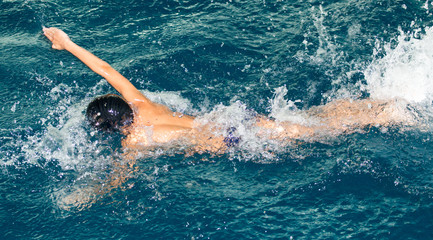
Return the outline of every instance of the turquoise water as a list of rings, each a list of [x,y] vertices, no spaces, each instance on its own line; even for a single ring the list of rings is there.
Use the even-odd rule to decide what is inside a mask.
[[[347,239],[429,239],[433,237],[433,132],[431,128],[433,108],[433,31],[432,4],[428,1],[284,1],[131,1],[25,1],[3,0],[0,4],[0,96],[3,103],[0,109],[0,239]],[[85,122],[83,113],[88,102],[96,95],[115,92],[112,88],[67,52],[53,51],[41,31],[43,25],[62,28],[76,42],[110,63],[151,98],[184,113],[216,121],[246,130],[241,145],[220,156],[201,154],[186,157],[181,150],[159,148],[143,153],[123,185],[98,196],[86,194],[86,189],[104,184],[116,172],[121,153],[120,136],[107,136],[95,133]],[[403,98],[410,103],[410,110],[418,119],[412,126],[374,127],[343,136],[328,136],[317,141],[282,144],[262,141],[249,135],[242,119],[252,110],[282,120],[309,121],[300,117],[298,109],[306,109],[342,98],[366,98],[377,99]],[[84,201],[77,205],[68,205],[64,200],[77,193]]]

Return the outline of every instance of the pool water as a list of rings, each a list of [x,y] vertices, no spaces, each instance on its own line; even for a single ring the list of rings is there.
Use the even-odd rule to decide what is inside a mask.
[[[433,235],[433,117],[433,31],[432,2],[416,0],[388,1],[359,1],[215,0],[109,1],[3,0],[0,4],[0,95],[2,103],[0,112],[0,239],[343,239],[431,239]],[[87,125],[84,115],[86,106],[94,96],[115,92],[106,82],[67,52],[52,50],[42,31],[43,26],[61,28],[77,43],[108,62],[153,100],[167,105],[174,110],[228,126],[236,126],[242,137],[241,144],[222,155],[202,154],[185,155],[181,145],[168,149],[163,146],[141,152],[131,169],[122,164],[121,136],[97,133]],[[283,121],[308,123],[300,111],[340,99],[368,98],[385,100],[400,99],[408,102],[410,114],[417,117],[413,125],[375,126],[339,136],[330,135],[308,141],[289,141],[284,143],[259,139],[251,132],[249,118],[252,111]],[[114,177],[124,177],[121,185],[110,187],[107,183]],[[105,188],[99,195],[91,190]]]

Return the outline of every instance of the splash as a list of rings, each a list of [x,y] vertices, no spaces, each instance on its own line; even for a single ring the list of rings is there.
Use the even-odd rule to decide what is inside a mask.
[[[314,93],[320,91],[324,102],[338,98],[354,98],[358,97],[362,94],[357,86],[353,85],[354,80],[364,67],[364,63],[349,56],[364,49],[353,43],[363,37],[362,26],[355,22],[348,26],[345,42],[338,41],[339,36],[332,33],[333,29],[327,25],[327,21],[333,21],[332,13],[330,14],[324,9],[322,5],[311,7],[309,16],[313,24],[308,26],[304,38],[303,42],[305,49],[296,53],[296,58],[301,62],[305,62],[319,69],[323,76],[321,81],[328,81],[331,85],[332,89],[324,92],[318,89],[312,83],[310,86],[310,92]]]
[[[153,92],[152,92],[145,90],[140,90],[144,95],[152,101],[158,103],[162,104],[168,107],[173,111],[183,113],[190,112],[192,111],[191,106],[191,102],[187,99],[186,99],[181,96],[181,92],[175,91]]]
[[[397,39],[397,45],[393,48],[391,43],[386,44],[382,49],[385,54],[384,58],[378,58],[371,63],[364,72],[365,78],[367,83],[364,87],[370,94],[371,98],[376,99],[389,99],[400,98],[412,103],[419,103],[433,100],[433,49],[431,45],[433,41],[433,28],[426,28],[424,33],[420,38],[416,37],[417,33],[411,35],[401,32]]]
[[[307,125],[314,123],[314,119],[309,117],[295,106],[296,101],[286,100],[287,91],[287,87],[283,86],[275,89],[274,95],[270,100],[269,115],[263,115],[259,114],[253,110],[249,109],[247,105],[240,101],[236,101],[227,106],[221,104],[214,107],[212,111],[201,116],[198,120],[203,124],[213,123],[220,127],[214,129],[214,135],[227,137],[230,130],[236,129],[231,134],[240,139],[239,144],[227,150],[227,155],[230,160],[243,161],[250,161],[260,163],[273,163],[289,159],[302,159],[309,154],[299,149],[296,140],[280,137],[275,137],[278,133],[278,128],[261,126],[259,119],[272,119],[277,122],[277,127],[280,122],[289,122],[294,124]]]
[[[63,170],[82,170],[94,167],[103,162],[103,159],[99,153],[105,151],[104,146],[98,147],[101,142],[91,140],[93,133],[86,129],[85,118],[83,112],[87,102],[86,99],[79,101],[69,94],[74,89],[64,84],[60,84],[53,87],[47,95],[48,102],[56,103],[53,107],[49,109],[47,116],[39,120],[41,130],[27,136],[27,140],[14,144],[20,145],[21,153],[27,164],[44,165],[51,162],[55,163]]]
[[[307,120],[305,115],[296,107],[296,103],[301,101],[297,100],[294,101],[285,99],[287,95],[288,90],[287,90],[286,86],[282,86],[275,89],[274,95],[272,99],[270,99],[270,112],[269,116],[276,119],[278,121],[289,121],[295,123],[302,124],[306,124]]]

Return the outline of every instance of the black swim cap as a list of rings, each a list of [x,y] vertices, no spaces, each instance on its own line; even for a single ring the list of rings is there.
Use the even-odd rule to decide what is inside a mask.
[[[99,130],[110,132],[120,131],[124,127],[129,126],[133,121],[133,111],[127,102],[121,97],[117,95],[112,94],[108,94],[96,98],[91,102],[89,104],[87,108],[86,115],[87,119],[91,125]]]

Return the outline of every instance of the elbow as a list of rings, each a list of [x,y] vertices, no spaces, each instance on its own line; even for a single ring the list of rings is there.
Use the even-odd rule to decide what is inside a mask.
[[[110,76],[112,71],[113,71],[113,69],[108,63],[104,62],[102,62],[95,71],[97,73],[103,77],[105,78]]]
[[[113,71],[113,69],[108,63],[104,62],[101,66],[100,69],[101,73],[100,75],[104,77],[108,77],[110,76],[112,71]]]

